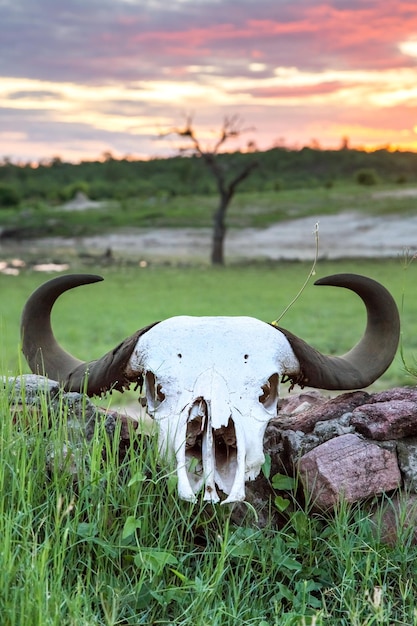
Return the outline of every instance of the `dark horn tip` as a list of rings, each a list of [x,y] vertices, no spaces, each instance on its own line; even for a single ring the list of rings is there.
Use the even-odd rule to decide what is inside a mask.
[[[324,277],[319,279],[314,282],[314,284],[319,286],[323,285],[334,286],[345,286],[347,287],[351,284],[366,283],[368,284],[377,282],[372,279],[363,276],[358,274],[348,273],[342,273],[340,274],[335,274]]]
[[[21,321],[22,350],[33,373],[42,373],[57,381],[65,381],[71,371],[83,364],[83,363],[62,349],[55,339],[51,326],[51,312],[54,304],[61,294],[73,288],[102,281],[103,277],[93,274],[63,274],[47,281],[37,288],[28,299],[23,309]]]
[[[60,280],[62,281],[66,279],[78,281],[82,284],[89,284],[103,281],[104,279],[102,276],[93,274],[65,274],[57,277],[56,281]]]
[[[394,359],[398,346],[400,335],[400,318],[396,303],[389,291],[377,281],[362,275],[345,273],[328,276],[315,281],[315,285],[326,285],[350,289],[362,299],[367,311],[367,325],[362,339],[348,352],[340,357],[324,355],[287,331],[281,329],[287,337],[300,364],[299,380],[304,384],[317,388],[333,390],[343,390],[360,389],[370,385],[385,372]]]

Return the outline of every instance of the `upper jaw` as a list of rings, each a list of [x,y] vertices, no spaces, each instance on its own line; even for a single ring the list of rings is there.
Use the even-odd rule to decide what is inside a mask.
[[[257,432],[248,433],[250,446],[247,445],[247,434],[242,426],[242,419],[239,413],[230,416],[226,425],[214,429],[210,412],[210,403],[201,398],[184,408],[172,437],[167,432],[162,438],[166,444],[175,454],[178,482],[178,494],[181,499],[193,502],[197,501],[197,494],[204,488],[203,500],[213,503],[221,502],[223,504],[245,500],[245,481],[257,477],[264,459],[262,447],[263,433],[267,425],[253,420]],[[222,498],[218,491],[227,496]]]

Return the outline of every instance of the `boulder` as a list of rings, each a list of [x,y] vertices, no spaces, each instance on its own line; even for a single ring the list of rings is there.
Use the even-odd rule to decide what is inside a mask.
[[[330,440],[318,446],[300,458],[299,467],[300,476],[305,489],[308,493],[315,508],[326,510],[336,505],[342,498],[351,503],[366,499],[372,496],[396,489],[401,486],[401,475],[395,454],[361,438],[354,434],[349,433]]]
[[[417,435],[417,401],[402,399],[391,399],[391,400],[375,402],[371,404],[365,404],[353,410],[350,422],[358,432],[370,439],[382,441],[407,437]]]

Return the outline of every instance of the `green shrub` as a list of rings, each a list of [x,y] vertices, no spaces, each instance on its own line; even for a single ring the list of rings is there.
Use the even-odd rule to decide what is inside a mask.
[[[20,196],[16,188],[11,185],[5,184],[0,184],[0,207],[11,207],[18,206],[21,200]]]
[[[87,196],[89,196],[89,184],[85,181],[76,181],[66,186],[60,190],[60,196],[63,201],[69,201],[75,198],[78,193],[81,192]]]
[[[363,185],[369,186],[374,185],[378,183],[378,176],[375,170],[370,168],[362,169],[357,172],[355,177],[358,184]]]

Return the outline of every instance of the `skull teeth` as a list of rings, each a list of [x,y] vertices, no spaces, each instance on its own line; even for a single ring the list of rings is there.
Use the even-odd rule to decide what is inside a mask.
[[[218,502],[219,498],[216,487],[215,482],[216,459],[215,452],[215,443],[212,428],[208,428],[203,432],[202,439],[202,449],[203,471],[205,485],[204,500],[207,501]]]
[[[226,494],[230,494],[234,489],[236,482],[240,482],[240,475],[244,469],[244,464],[238,462],[238,449],[236,431],[233,420],[229,417],[228,424],[217,429],[211,428],[211,421],[202,410],[202,402],[193,404],[187,424],[185,447],[189,470],[189,476],[198,491],[204,484],[204,500],[214,502],[220,501],[217,491],[217,487]]]

